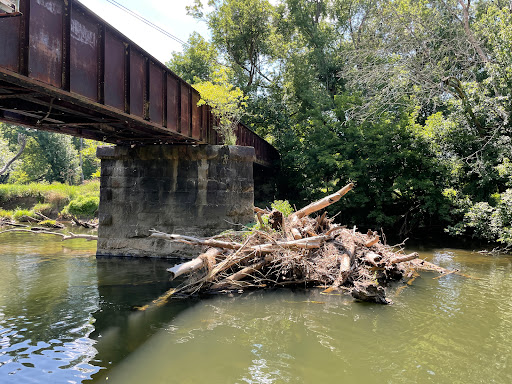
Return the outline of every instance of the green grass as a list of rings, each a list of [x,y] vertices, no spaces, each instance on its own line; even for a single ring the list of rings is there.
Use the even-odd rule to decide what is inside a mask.
[[[99,195],[99,180],[94,180],[77,186],[58,183],[47,184],[41,183],[19,184],[0,184],[0,205],[3,202],[18,198],[29,197],[37,198],[40,202],[44,202],[56,194],[67,197],[70,201],[82,195]]]
[[[14,211],[10,210],[6,210],[0,209],[0,219],[6,219],[11,220],[13,217]]]
[[[57,224],[58,223],[54,220],[44,220],[40,222],[39,221],[38,226],[39,226],[51,228],[55,228]]]
[[[24,222],[29,221],[25,218],[27,217],[36,218],[35,215],[34,211],[25,209],[21,209],[19,208],[14,211],[13,218],[15,221]]]
[[[24,210],[27,212],[39,212],[47,216],[59,212],[63,214],[72,214],[87,218],[91,218],[95,216],[99,202],[99,188],[100,184],[98,180],[95,180],[76,186],[58,183],[47,184],[37,183],[33,183],[24,185],[20,184],[0,184],[0,217],[12,218],[17,219],[27,213],[16,213]],[[2,210],[1,207],[6,205],[8,204],[12,207],[19,207],[14,211]],[[31,201],[31,206],[26,206],[29,205],[28,201]]]
[[[73,215],[81,217],[94,217],[97,213],[99,205],[99,196],[80,196],[70,202],[61,212],[61,216],[66,216]]]

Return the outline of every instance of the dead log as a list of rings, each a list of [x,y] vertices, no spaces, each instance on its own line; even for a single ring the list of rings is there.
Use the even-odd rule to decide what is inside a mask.
[[[97,228],[98,226],[99,225],[95,223],[91,223],[79,220],[76,216],[72,216],[71,218],[75,225],[90,229],[91,228]]]
[[[328,212],[324,212],[321,216],[317,218],[313,231],[316,232],[322,225],[326,217],[327,213]]]
[[[395,264],[399,263],[413,260],[419,257],[419,254],[416,252],[414,252],[408,255],[403,255],[395,256],[390,259],[389,260],[389,264]]]
[[[372,265],[376,267],[379,267],[378,262],[382,259],[382,255],[370,251],[365,254],[364,259],[366,261]]]
[[[370,247],[374,245],[379,242],[379,236],[376,236],[376,237],[365,244],[365,246],[369,248]]]
[[[10,232],[21,232],[37,234],[46,234],[51,235],[60,236],[62,241],[81,238],[81,239],[85,239],[89,241],[92,240],[97,240],[98,236],[94,235],[80,234],[75,234],[71,232],[67,235],[60,233],[42,230],[38,230],[34,231],[29,229],[8,229],[10,230],[1,231],[0,234]]]
[[[381,304],[391,304],[392,302],[390,299],[386,298],[385,291],[383,287],[374,283],[364,282],[366,283],[356,282],[353,287],[351,291],[351,295],[356,299],[362,301],[369,302],[373,302]]]
[[[266,226],[265,225],[262,219],[262,214],[261,212],[257,212],[257,218],[260,225],[261,230],[262,229]]]
[[[212,285],[211,289],[215,290],[224,289],[232,285],[236,281],[242,280],[244,278],[259,270],[273,258],[267,256],[266,258],[259,262],[253,264],[244,268],[221,281],[213,285]]]
[[[200,245],[220,248],[229,249],[237,249],[241,248],[241,244],[233,242],[229,242],[212,239],[203,239],[194,237],[175,234],[169,234],[153,230],[149,232],[153,232],[150,237],[160,238],[183,243],[191,245]]]
[[[380,243],[376,232],[360,233],[354,225],[353,230],[333,224],[325,212],[314,219],[306,216],[335,202],[354,187],[349,184],[338,192],[313,203],[284,219],[281,212],[274,210],[270,212],[255,208],[259,223],[263,228],[263,214],[268,215],[268,224],[277,231],[259,231],[254,228],[244,233],[231,233],[228,242],[220,237],[202,238],[164,233],[153,230],[151,236],[198,246],[212,247],[198,258],[168,269],[174,278],[185,274],[189,276],[179,287],[164,294],[159,302],[180,294],[185,297],[198,293],[202,293],[260,288],[280,287],[303,284],[310,287],[320,284],[327,288],[324,292],[339,290],[349,292],[358,300],[389,304],[384,286],[393,281],[404,279],[407,272],[416,273],[417,269],[434,267],[417,260],[418,253],[405,255],[396,253],[392,248]],[[437,272],[445,270],[437,266]]]
[[[216,257],[220,254],[221,250],[217,248],[210,248],[204,253],[200,255],[196,258],[192,260],[175,266],[167,269],[171,276],[170,279],[172,280],[184,274],[190,273],[203,267],[208,263],[207,259]]]
[[[284,218],[283,214],[279,211],[277,210],[273,210],[273,211],[269,213],[269,217],[268,220],[270,225],[272,229],[276,230],[284,230]]]
[[[302,238],[302,235],[301,235],[299,230],[296,228],[291,228],[290,230],[294,239],[297,240]]]
[[[335,193],[330,195],[310,204],[309,205],[294,213],[290,217],[290,221],[295,222],[302,218],[320,210],[336,202],[354,187],[354,183],[350,183]]]

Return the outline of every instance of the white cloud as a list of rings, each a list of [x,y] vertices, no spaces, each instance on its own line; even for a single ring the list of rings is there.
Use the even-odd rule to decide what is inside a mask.
[[[182,45],[117,7],[106,0],[80,0],[80,2],[97,14],[111,25],[152,55],[159,60],[164,62],[170,59],[173,51],[182,51]],[[203,22],[199,22],[186,14],[186,6],[192,4],[192,0],[169,0],[165,1],[159,0],[140,1],[134,0],[116,0],[123,5],[181,40],[186,41],[193,31],[197,31],[204,36],[208,36],[207,27]]]

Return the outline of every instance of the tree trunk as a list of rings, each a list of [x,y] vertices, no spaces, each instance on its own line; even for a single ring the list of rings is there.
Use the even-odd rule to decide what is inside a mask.
[[[0,171],[0,175],[3,175],[8,170],[12,163],[18,159],[22,154],[25,148],[26,144],[26,137],[25,135],[20,133],[19,135],[18,133],[18,142],[20,145],[20,147],[17,153],[12,159],[8,161],[5,165]]]

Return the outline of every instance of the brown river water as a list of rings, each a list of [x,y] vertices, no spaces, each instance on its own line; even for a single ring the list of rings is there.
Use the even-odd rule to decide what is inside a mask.
[[[434,273],[423,273],[412,285],[398,291],[402,283],[390,288],[389,295],[395,303],[391,306],[357,303],[345,295],[325,295],[316,290],[282,290],[245,293],[241,295],[212,297],[201,300],[174,300],[162,307],[144,312],[135,311],[134,307],[148,303],[171,287],[166,270],[171,264],[169,260],[95,259],[95,244],[81,239],[63,242],[50,236],[12,233],[0,235],[0,383],[332,383],[512,383],[512,255],[489,256],[462,249],[438,248],[416,248],[424,258],[447,268],[457,268],[472,278],[452,274],[436,280]]]

